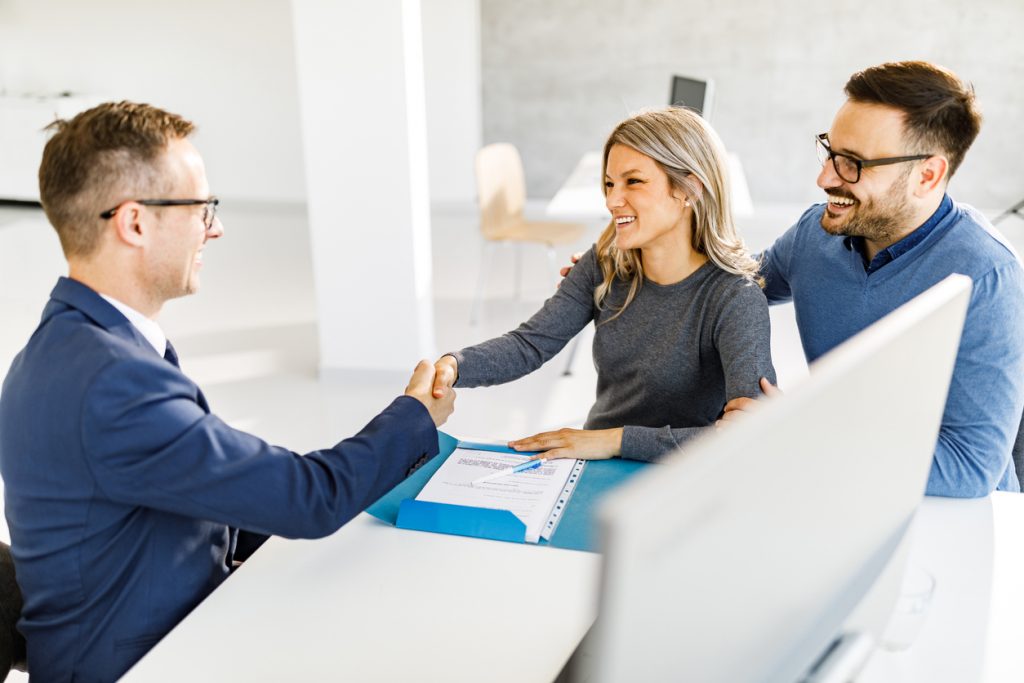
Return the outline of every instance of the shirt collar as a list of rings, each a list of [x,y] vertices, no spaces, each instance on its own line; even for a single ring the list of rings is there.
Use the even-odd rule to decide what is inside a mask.
[[[944,218],[949,214],[953,207],[952,199],[945,193],[939,206],[928,220],[901,240],[878,252],[869,264],[867,262],[864,238],[859,236],[849,236],[844,239],[844,246],[849,250],[858,252],[865,262],[865,270],[869,274],[908,252],[915,246],[923,241]]]
[[[105,294],[99,295],[124,315],[161,357],[165,354],[167,343],[167,338],[157,323],[125,304]]]

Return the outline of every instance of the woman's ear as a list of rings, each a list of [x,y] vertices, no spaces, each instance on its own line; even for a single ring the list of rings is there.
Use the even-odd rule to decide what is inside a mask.
[[[701,181],[692,175],[688,177],[692,185],[690,194],[695,200],[699,200],[703,197],[704,187]]]
[[[703,194],[704,186],[696,177],[689,175],[684,182],[684,187],[676,190],[673,194],[674,197],[682,202],[685,208],[689,206],[696,201],[699,201]]]

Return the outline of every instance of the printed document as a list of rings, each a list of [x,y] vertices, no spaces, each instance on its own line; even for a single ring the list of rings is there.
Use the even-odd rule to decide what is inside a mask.
[[[526,525],[526,541],[534,543],[551,535],[578,477],[584,462],[573,459],[557,459],[546,461],[537,468],[474,484],[475,480],[492,473],[523,463],[530,456],[460,447],[450,455],[416,497],[420,501],[485,508],[510,510]]]

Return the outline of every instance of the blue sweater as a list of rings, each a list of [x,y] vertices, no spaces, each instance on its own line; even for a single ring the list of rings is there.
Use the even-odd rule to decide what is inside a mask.
[[[812,206],[764,255],[762,271],[767,281],[765,292],[770,304],[793,300],[801,340],[807,360],[811,362],[952,273],[968,274],[974,284],[927,486],[929,496],[982,497],[994,490],[1020,491],[1010,453],[1024,409],[1024,272],[1014,252],[996,235],[987,220],[970,206],[956,203],[919,243],[875,271],[867,273],[861,254],[846,247],[843,237],[828,234],[819,226],[824,204]]]

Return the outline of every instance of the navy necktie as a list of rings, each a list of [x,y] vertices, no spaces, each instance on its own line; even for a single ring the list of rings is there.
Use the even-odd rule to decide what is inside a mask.
[[[179,359],[177,354],[173,346],[169,340],[166,343],[166,349],[164,355],[165,359],[176,367],[180,369]]]

